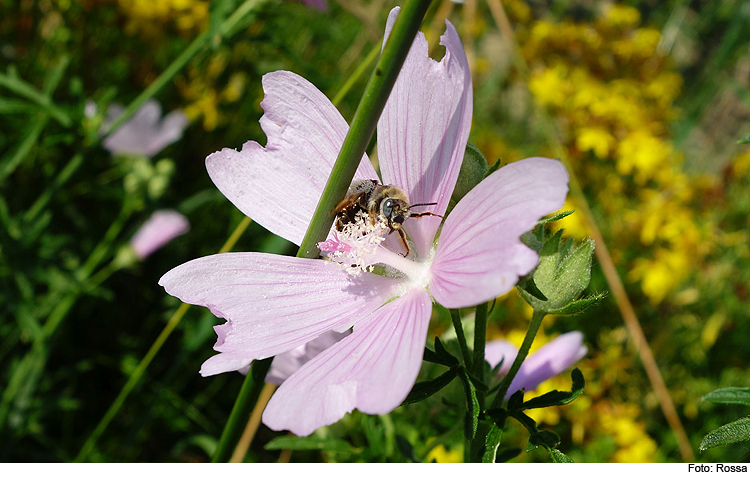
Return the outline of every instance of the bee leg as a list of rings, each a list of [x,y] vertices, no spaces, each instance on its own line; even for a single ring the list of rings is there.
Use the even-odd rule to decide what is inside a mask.
[[[406,239],[405,233],[404,233],[403,229],[398,228],[398,232],[400,237],[403,244],[405,248],[406,252],[403,256],[403,257],[407,257],[408,256],[410,252],[410,248]]]
[[[421,213],[412,213],[408,216],[411,218],[417,218],[427,216],[433,216],[437,217],[442,218],[444,217],[442,215],[438,215],[431,212],[423,212]]]

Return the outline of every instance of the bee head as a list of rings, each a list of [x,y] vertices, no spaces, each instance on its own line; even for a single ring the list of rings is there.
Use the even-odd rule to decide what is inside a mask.
[[[410,213],[408,204],[404,200],[391,198],[382,199],[380,210],[382,216],[386,218],[391,229],[395,230],[400,229],[404,221],[409,217]]]

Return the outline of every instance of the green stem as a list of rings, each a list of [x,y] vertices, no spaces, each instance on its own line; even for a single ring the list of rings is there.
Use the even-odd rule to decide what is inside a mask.
[[[476,306],[473,353],[474,356],[472,364],[473,370],[472,374],[478,379],[485,382],[485,354],[486,334],[488,310],[488,303],[484,303]]]
[[[317,258],[320,252],[316,244],[326,239],[335,218],[329,213],[343,199],[374,132],[383,109],[420,26],[431,0],[408,0],[400,12],[374,71],[365,90],[330,176],[296,257],[305,258]],[[265,377],[273,358],[253,361],[251,370],[257,377],[247,377],[232,412],[240,414],[242,423],[235,426],[231,416],[225,427],[214,457],[213,462],[226,462],[241,435],[244,422],[257,402]],[[251,395],[247,397],[242,397],[243,392]],[[256,372],[255,365],[260,365]]]
[[[508,389],[514,378],[527,356],[544,317],[546,313],[538,310],[534,310],[529,326],[521,347],[509,371],[503,379],[491,407],[497,407],[501,406],[503,402]]]
[[[329,213],[343,199],[376,128],[380,116],[426,12],[432,0],[408,0],[400,12],[377,65],[368,83],[342,147],[316,209],[306,235],[301,244],[299,257],[316,257],[320,254],[316,243],[325,240],[335,217]]]
[[[95,141],[94,145],[108,136],[115,131],[137,111],[140,106],[157,93],[176,76],[179,71],[214,38],[214,34],[210,27],[198,36],[145,90],[130,103],[122,114],[114,120],[108,130]],[[245,15],[267,0],[247,0],[237,8],[233,14],[224,21],[218,30],[218,35],[224,35],[232,31]]]
[[[231,413],[222,433],[217,449],[212,458],[213,463],[227,462],[231,456],[239,436],[247,422],[248,414],[247,408],[253,408],[264,384],[265,378],[274,357],[272,357],[266,359],[253,361],[249,372],[244,381]]]
[[[462,357],[464,364],[469,371],[471,371],[472,361],[471,354],[469,350],[463,328],[459,310],[457,309],[451,309],[449,310],[460,348]]]
[[[131,374],[118,395],[98,424],[86,441],[76,457],[74,462],[80,462],[84,461],[95,445],[98,439],[108,426],[121,407],[131,391],[135,388],[153,359],[159,351],[167,339],[177,326],[189,308],[190,304],[182,303],[170,318],[164,328],[136,368]],[[252,219],[244,217],[218,252],[222,253],[230,251],[250,224]]]

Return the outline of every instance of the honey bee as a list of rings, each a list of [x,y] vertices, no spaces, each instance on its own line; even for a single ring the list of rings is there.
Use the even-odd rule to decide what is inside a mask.
[[[336,207],[332,212],[336,214],[335,225],[337,230],[341,231],[346,224],[354,222],[356,217],[360,212],[364,212],[373,220],[379,217],[383,219],[389,228],[389,234],[397,231],[406,250],[404,256],[408,256],[410,249],[402,225],[409,218],[416,218],[426,216],[444,217],[430,212],[413,213],[410,209],[420,206],[438,205],[435,203],[423,203],[411,205],[405,192],[396,186],[379,184],[376,180],[356,180],[352,183],[346,196]]]

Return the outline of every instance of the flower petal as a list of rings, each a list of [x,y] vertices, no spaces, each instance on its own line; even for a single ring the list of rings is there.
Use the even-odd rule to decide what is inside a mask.
[[[496,340],[486,343],[485,350],[485,359],[493,369],[494,368],[501,363],[498,374],[503,374],[508,372],[519,351],[518,347],[512,343],[504,340]]]
[[[221,353],[203,363],[201,374],[205,376],[241,369],[255,359],[263,359],[295,348],[330,330],[344,331],[388,300],[400,281],[366,273],[356,276],[349,275],[342,269],[322,260],[306,259],[259,253],[225,253],[200,258],[178,266],[164,275],[159,282],[167,292],[185,302],[208,307],[214,314],[228,320],[225,324],[214,327],[219,338],[214,348]]]
[[[440,304],[448,308],[466,307],[490,300],[512,289],[519,277],[531,272],[538,260],[537,254],[520,242],[519,237],[534,226],[539,218],[562,207],[567,193],[568,174],[559,161],[543,158],[529,158],[502,167],[479,184],[458,203],[446,220],[442,230],[432,267],[431,293]]]
[[[461,165],[470,130],[473,98],[470,72],[464,49],[453,25],[446,20],[446,32],[441,38],[441,44],[446,47],[446,54],[440,62],[428,57],[428,44],[423,33],[417,35],[378,123],[378,155],[384,184],[392,184],[406,191],[412,204],[437,202],[437,206],[420,208],[414,211],[429,211],[441,215],[446,211]],[[405,228],[421,257],[427,255],[441,220],[432,216],[405,221]],[[386,33],[387,38],[398,11],[394,8],[389,16]]]
[[[338,342],[349,334],[348,332],[341,333],[333,331],[329,331],[309,342],[292,350],[275,356],[265,380],[276,385],[280,385],[302,366],[331,346]]]
[[[574,331],[559,336],[543,346],[536,351],[524,361],[509,388],[505,398],[509,398],[512,394],[521,389],[528,391],[535,389],[540,383],[561,373],[585,356],[588,348],[583,344],[583,333]]]
[[[275,430],[287,429],[300,436],[308,435],[318,428],[335,422],[355,408],[367,414],[385,414],[397,407],[406,397],[414,384],[420,368],[431,310],[431,300],[426,290],[420,288],[412,290],[402,297],[387,304],[356,325],[353,333],[306,364],[286,381],[273,396],[263,414],[263,423]]]
[[[261,105],[265,112],[260,120],[261,126],[267,137],[267,144],[265,148],[255,141],[247,141],[240,152],[226,148],[207,157],[206,164],[210,177],[222,193],[245,214],[273,233],[300,245],[348,130],[347,123],[326,96],[305,79],[291,72],[277,71],[264,75],[263,82],[265,97]],[[379,179],[365,154],[355,175],[355,179]]]
[[[154,212],[151,216],[138,230],[131,239],[129,243],[139,259],[143,259],[169,242],[174,238],[189,231],[189,223],[186,217],[177,211],[171,210],[159,210]]]

